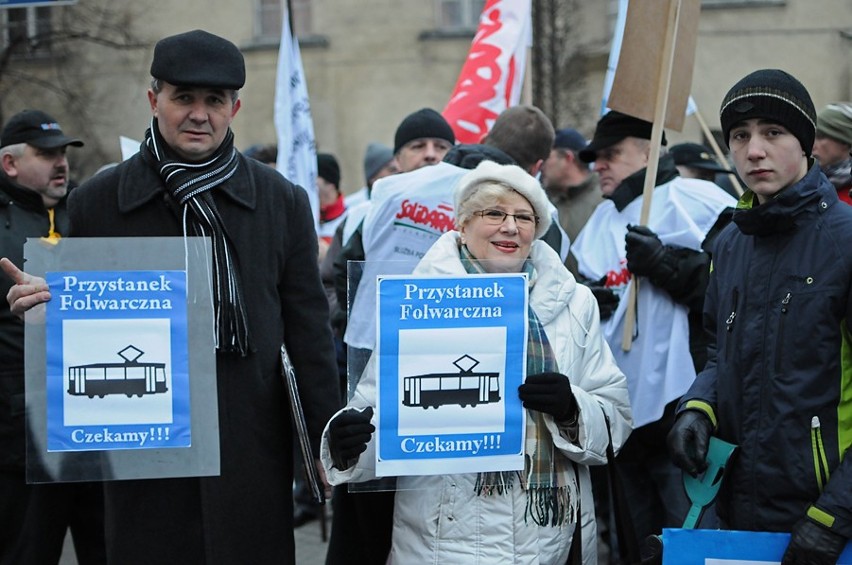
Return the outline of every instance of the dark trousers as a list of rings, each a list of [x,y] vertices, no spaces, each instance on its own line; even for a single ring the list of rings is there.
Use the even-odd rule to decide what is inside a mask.
[[[65,483],[26,485],[22,474],[14,478],[4,475],[0,480],[2,484],[4,513],[2,518],[4,525],[12,518],[5,511],[12,504],[18,513],[15,518],[20,521],[16,540],[9,540],[8,531],[3,531],[3,548],[0,564],[31,565],[47,565],[59,563],[66,534],[70,527],[78,565],[102,565],[106,563],[104,528],[103,488],[101,483]],[[9,498],[5,498],[11,491],[17,491]],[[25,499],[23,513],[21,504]]]
[[[395,491],[357,492],[349,493],[347,484],[335,486],[332,500],[333,508],[332,527],[326,559],[326,565],[384,565],[390,552],[392,534]]]

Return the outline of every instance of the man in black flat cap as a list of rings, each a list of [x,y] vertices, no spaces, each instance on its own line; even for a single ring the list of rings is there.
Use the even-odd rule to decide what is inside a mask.
[[[221,476],[216,477],[118,481],[105,483],[107,555],[110,563],[133,564],[295,563],[295,546],[292,532],[293,434],[284,384],[280,374],[279,350],[283,339],[294,365],[316,456],[323,426],[340,405],[334,347],[328,319],[328,304],[319,279],[316,232],[306,192],[269,167],[243,156],[235,149],[230,125],[240,107],[238,92],[245,82],[244,59],[233,42],[197,29],[163,39],[155,45],[148,96],[153,119],[138,154],[83,184],[69,198],[70,233],[75,236],[97,237],[209,235],[214,243],[213,266]],[[8,297],[15,314],[49,298],[44,286],[3,260],[3,268],[20,283]]]
[[[708,147],[700,144],[689,142],[685,142],[671,146],[668,151],[672,157],[680,175],[686,178],[697,178],[713,182],[716,173],[730,173],[731,171],[719,164]]]
[[[668,153],[673,157],[675,165],[680,175],[685,178],[695,178],[716,183],[735,198],[739,197],[730,179],[733,172],[717,161],[711,149],[701,144],[689,142],[685,142],[671,146]]]
[[[660,534],[662,527],[680,527],[689,508],[678,469],[672,464],[659,438],[665,435],[672,424],[677,400],[689,387],[704,362],[701,316],[710,260],[706,245],[730,216],[735,200],[714,183],[679,177],[670,154],[660,159],[647,226],[639,225],[646,169],[650,154],[651,123],[613,110],[599,120],[591,143],[578,153],[581,160],[594,165],[605,201],[597,207],[572,246],[581,276],[611,291],[609,297],[620,299],[610,317],[602,322],[603,331],[618,365],[627,377],[635,428],[618,456],[616,468],[624,486],[628,508],[639,544],[650,534]],[[630,352],[621,347],[628,301],[620,300],[634,280],[639,280],[634,337]],[[602,291],[594,293],[600,302],[606,295]]]
[[[55,564],[59,562],[67,530],[70,525],[78,562],[82,565],[105,563],[103,501],[101,484],[95,483],[27,485],[25,479],[25,432],[24,324],[11,312],[7,301],[0,303],[0,399],[0,564]],[[23,265],[23,247],[27,238],[39,237],[56,240],[68,234],[69,223],[66,208],[66,198],[70,184],[67,146],[82,147],[84,142],[64,134],[56,119],[40,110],[24,110],[10,117],[0,134],[0,213],[5,219],[6,229],[0,230],[0,255],[10,258],[16,264]],[[0,279],[0,295],[5,295],[14,282],[3,275]]]

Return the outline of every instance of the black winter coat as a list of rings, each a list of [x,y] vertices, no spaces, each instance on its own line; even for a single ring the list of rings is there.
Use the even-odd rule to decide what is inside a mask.
[[[25,458],[24,432],[24,323],[12,314],[5,298],[13,283],[6,275],[0,275],[0,439],[0,470],[23,474]],[[44,237],[48,235],[50,227],[50,217],[39,194],[13,183],[0,173],[0,256],[7,257],[19,268],[23,268],[23,247],[27,238]],[[54,231],[65,236],[69,230],[64,198],[54,208]]]
[[[306,193],[271,168],[241,156],[236,175],[213,191],[214,200],[238,258],[253,350],[245,359],[236,354],[217,353],[221,477],[122,481],[105,483],[108,559],[118,564],[175,564],[294,563],[295,554],[292,530],[292,425],[279,365],[279,347],[285,341],[296,371],[316,453],[324,424],[340,406],[334,348],[328,317],[328,307],[318,273],[317,240]],[[181,236],[180,209],[167,193],[157,173],[138,155],[82,184],[67,201],[73,236]]]

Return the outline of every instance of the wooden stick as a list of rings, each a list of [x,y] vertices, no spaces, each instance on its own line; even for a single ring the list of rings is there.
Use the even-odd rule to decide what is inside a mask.
[[[656,92],[654,116],[652,127],[649,158],[644,181],[643,192],[643,201],[640,216],[639,225],[646,225],[648,221],[657,172],[663,131],[674,57],[681,0],[670,0],[668,14],[668,23],[661,61],[661,65]],[[638,278],[632,275],[632,284],[628,293],[628,300],[622,340],[622,350],[626,352],[632,349],[633,333],[636,321]]]
[[[719,162],[722,163],[727,163],[727,159],[721,150],[706,122],[697,107],[696,108],[694,114],[705,136],[709,141],[713,150],[716,155]],[[740,197],[743,193],[743,189],[734,173],[730,172],[728,176],[736,192]]]

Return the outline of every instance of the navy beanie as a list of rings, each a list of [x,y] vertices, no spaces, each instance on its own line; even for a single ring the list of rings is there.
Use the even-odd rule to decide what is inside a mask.
[[[431,138],[444,139],[454,146],[455,142],[455,135],[450,125],[440,113],[430,108],[424,108],[407,116],[401,123],[395,132],[394,154],[398,153],[402,147],[411,141],[422,138]]]
[[[816,130],[816,111],[808,91],[798,80],[786,72],[776,69],[762,69],[749,74],[734,85],[723,100],[720,111],[720,118],[725,143],[729,145],[729,134],[734,125],[741,121],[754,118],[768,119],[783,126],[798,139],[803,150],[807,156],[811,156]]]

